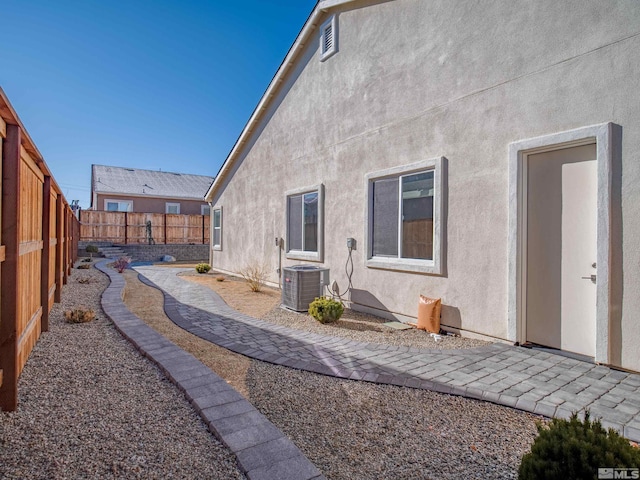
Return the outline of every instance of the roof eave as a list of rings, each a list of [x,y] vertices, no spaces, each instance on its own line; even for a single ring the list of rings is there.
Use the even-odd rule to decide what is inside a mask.
[[[336,7],[351,3],[357,0],[320,0],[315,6],[297,37],[253,112],[237,140],[204,197],[206,201],[211,202],[214,194],[226,177],[233,166],[236,158],[270,104],[277,90],[303,50],[319,25],[317,21],[324,13]]]
[[[205,201],[203,197],[197,196],[199,197],[171,196],[173,195],[158,195],[142,193],[130,193],[110,191],[100,191],[96,190],[94,193],[101,196],[106,197],[112,196],[113,197],[126,197],[156,199],[178,200],[193,201]]]

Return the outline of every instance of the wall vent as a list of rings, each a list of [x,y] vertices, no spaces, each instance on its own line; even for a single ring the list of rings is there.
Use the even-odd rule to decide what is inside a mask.
[[[329,280],[329,269],[311,265],[296,265],[291,267],[285,267],[283,270],[282,293],[282,305],[296,311],[307,311],[310,303],[317,297],[322,296],[324,285],[328,284]]]
[[[324,22],[320,28],[320,60],[324,61],[337,52],[338,39],[337,16],[333,15],[328,20]]]
[[[329,24],[323,33],[323,54],[324,54],[331,49],[332,49],[333,45],[333,35],[332,26],[333,25]]]

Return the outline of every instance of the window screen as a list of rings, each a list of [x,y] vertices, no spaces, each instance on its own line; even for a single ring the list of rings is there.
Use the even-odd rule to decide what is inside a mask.
[[[398,256],[398,217],[399,209],[398,205],[399,201],[398,194],[398,178],[390,178],[377,180],[373,182],[373,220],[372,243],[372,256]]]
[[[221,211],[218,209],[213,211],[213,225],[214,229],[213,234],[213,242],[214,246],[221,246]]]
[[[302,208],[303,198],[302,194],[288,197],[288,211],[289,215],[288,222],[288,250],[302,250],[303,246],[302,233],[302,223],[303,213]]]

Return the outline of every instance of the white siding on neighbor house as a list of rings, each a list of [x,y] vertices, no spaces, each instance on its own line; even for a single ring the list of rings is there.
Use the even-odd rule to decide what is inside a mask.
[[[287,238],[286,192],[312,185],[324,185],[324,240],[322,264],[331,269],[331,280],[346,288],[347,237],[354,237],[353,307],[406,319],[416,316],[419,294],[443,298],[442,323],[467,335],[478,334],[508,340],[509,194],[509,145],[520,140],[608,122],[622,126],[621,164],[614,169],[614,213],[621,217],[623,237],[618,234],[617,250],[623,253],[614,273],[623,281],[624,299],[615,306],[620,316],[613,328],[610,362],[640,371],[640,323],[636,317],[640,307],[640,142],[640,6],[635,0],[608,2],[589,0],[515,2],[507,0],[492,2],[397,0],[390,2],[355,3],[355,7],[338,13],[339,51],[321,63],[318,36],[308,44],[292,75],[287,76],[264,118],[252,132],[230,174],[213,193],[213,208],[224,205],[224,249],[212,252],[213,267],[236,273],[249,263],[265,261],[271,268],[270,282],[277,283],[278,250],[273,238]],[[429,274],[367,267],[367,174],[441,157],[447,160],[443,181],[442,252],[441,274]],[[299,263],[282,251],[283,266]]]

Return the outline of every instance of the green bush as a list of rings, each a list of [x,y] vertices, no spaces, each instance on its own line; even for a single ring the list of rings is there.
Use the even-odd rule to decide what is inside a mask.
[[[598,468],[640,468],[640,449],[634,447],[612,429],[606,431],[599,420],[591,421],[588,410],[582,423],[574,412],[569,420],[553,419],[548,427],[538,423],[538,436],[531,447],[531,451],[523,456],[518,475],[519,480],[543,480],[595,479],[598,475]]]
[[[317,320],[322,323],[328,323],[336,321],[340,318],[344,310],[342,303],[327,297],[318,297],[309,306],[308,313]]]
[[[209,264],[205,263],[198,263],[195,268],[198,273],[203,274],[207,273],[211,270],[211,266]]]
[[[89,244],[85,247],[85,251],[90,254],[90,259],[91,259],[93,254],[99,252],[99,250],[97,246],[90,244]]]

